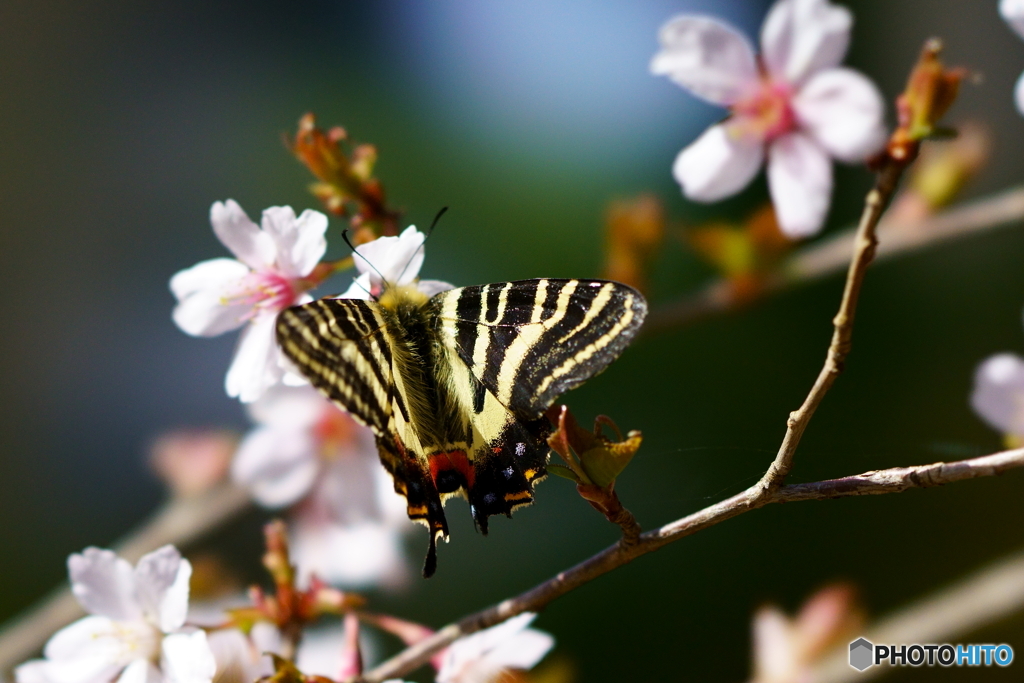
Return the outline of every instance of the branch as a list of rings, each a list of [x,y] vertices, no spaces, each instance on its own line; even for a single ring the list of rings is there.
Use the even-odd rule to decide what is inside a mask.
[[[748,511],[772,503],[830,499],[850,496],[896,493],[915,488],[927,488],[963,480],[997,475],[1011,469],[1024,467],[1024,447],[962,461],[887,469],[836,479],[782,487],[766,495],[757,484],[727,499],[657,529],[642,534],[636,544],[628,546],[620,542],[525,592],[449,625],[366,673],[358,680],[364,683],[380,683],[386,679],[400,677],[425,663],[435,654],[458,638],[494,625],[523,612],[541,610],[555,599],[640,556],[659,549],[668,544]]]
[[[985,568],[932,595],[926,597],[880,620],[866,629],[862,635],[873,643],[938,643],[947,642],[974,631],[983,626],[1016,613],[1024,607],[1024,551],[1019,551]],[[860,673],[848,666],[848,648],[845,642],[813,672],[808,680],[817,683],[844,683],[863,680],[892,671],[891,667],[872,667]]]
[[[118,554],[133,563],[146,553],[167,544],[186,546],[244,511],[248,506],[250,499],[247,491],[226,482],[198,496],[173,498],[156,511],[149,519],[114,546]],[[54,632],[83,615],[83,611],[68,587],[64,586],[53,591],[39,603],[0,629],[0,676],[36,653]]]
[[[824,364],[811,390],[798,410],[791,413],[787,423],[787,431],[775,459],[757,485],[766,494],[780,486],[791,469],[796,449],[810,420],[826,394],[842,371],[847,356],[851,349],[854,318],[867,268],[873,259],[878,241],[876,229],[881,216],[889,202],[906,167],[906,163],[889,159],[879,173],[875,186],[867,195],[865,206],[856,234],[853,258],[850,262],[840,307],[833,321],[834,331]]]
[[[877,231],[882,240],[877,253],[879,259],[895,256],[1000,227],[1019,224],[1024,218],[1024,187],[1017,187],[953,208],[913,224],[882,222]],[[847,266],[857,230],[852,228],[803,248],[787,260],[776,275],[763,283],[762,295],[785,290],[807,282],[818,280],[840,271]],[[667,330],[712,315],[734,309],[743,303],[734,298],[732,287],[724,280],[716,280],[696,293],[658,307],[651,311],[644,324],[643,335]]]

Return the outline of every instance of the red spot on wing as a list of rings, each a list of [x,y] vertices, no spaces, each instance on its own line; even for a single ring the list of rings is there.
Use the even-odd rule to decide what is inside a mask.
[[[432,478],[436,484],[438,476],[442,471],[454,470],[463,476],[468,489],[473,486],[475,478],[475,471],[464,450],[457,450],[453,451],[431,454],[428,459]]]

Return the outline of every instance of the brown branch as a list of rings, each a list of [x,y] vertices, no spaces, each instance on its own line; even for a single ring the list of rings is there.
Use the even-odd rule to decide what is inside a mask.
[[[250,499],[246,491],[231,484],[226,483],[197,496],[173,498],[154,513],[152,517],[114,546],[118,554],[131,562],[135,562],[143,555],[166,544],[186,546],[239,514],[248,507]],[[67,586],[57,589],[26,612],[0,628],[0,676],[37,652],[52,634],[84,613]]]
[[[642,534],[636,544],[628,546],[620,542],[525,592],[446,626],[431,636],[410,647],[357,679],[363,683],[377,683],[403,675],[426,663],[432,656],[458,638],[494,625],[523,612],[541,610],[555,599],[640,556],[748,511],[772,503],[819,500],[851,496],[896,493],[915,488],[926,488],[969,479],[999,475],[1007,470],[1024,467],[1024,448],[1021,448],[956,462],[887,469],[837,479],[781,487],[765,495],[757,484],[736,495],[657,529]]]
[[[795,452],[806,428],[825,395],[843,370],[845,360],[851,349],[853,327],[857,305],[867,269],[873,259],[878,241],[876,229],[883,213],[893,194],[908,162],[887,157],[878,175],[875,186],[867,195],[864,210],[855,236],[853,257],[850,261],[840,308],[833,320],[834,330],[823,367],[802,405],[788,417],[786,433],[776,457],[757,485],[766,495],[780,486],[791,469]]]
[[[877,252],[878,259],[896,256],[996,228],[1019,224],[1024,218],[1024,187],[1018,187],[958,206],[915,223],[891,223],[883,220],[877,232],[882,239]],[[851,228],[802,248],[785,262],[774,276],[765,281],[760,292],[762,296],[785,290],[835,274],[847,266],[856,236],[856,228]],[[644,335],[667,330],[710,316],[732,310],[748,302],[737,300],[729,283],[724,280],[715,280],[697,292],[653,309],[646,319],[643,330]]]

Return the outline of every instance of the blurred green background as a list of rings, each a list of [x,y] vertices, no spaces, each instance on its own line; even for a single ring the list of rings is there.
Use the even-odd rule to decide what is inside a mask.
[[[323,125],[339,124],[380,150],[379,174],[409,222],[424,225],[442,205],[452,207],[429,246],[424,275],[466,284],[543,276],[597,276],[601,270],[602,214],[609,199],[652,189],[663,198],[674,220],[743,216],[767,197],[763,178],[736,199],[710,208],[685,202],[669,173],[674,154],[723,113],[647,72],[659,25],[678,11],[712,12],[755,35],[768,2],[583,0],[384,2],[5,0],[0,6],[0,398],[0,621],[14,615],[64,579],[67,553],[115,541],[160,503],[165,493],[144,462],[147,445],[162,431],[180,426],[247,426],[243,410],[222,391],[234,336],[195,341],[173,327],[167,280],[176,270],[225,253],[208,226],[210,203],[233,197],[254,216],[272,204],[319,208],[305,189],[309,176],[279,142],[304,111],[315,111]],[[638,560],[554,603],[536,622],[576,664],[582,681],[655,680],[739,681],[749,673],[749,615],[766,600],[794,609],[812,591],[835,578],[855,582],[872,614],[884,613],[1024,544],[1021,474],[890,496],[769,507],[729,522]],[[824,403],[803,441],[792,482],[981,454],[999,449],[1001,440],[972,414],[966,402],[975,364],[996,351],[1024,352],[1024,231],[1011,228],[885,262],[869,273],[848,370]],[[742,489],[762,474],[782,437],[787,413],[799,404],[821,366],[842,282],[836,276],[740,311],[640,341],[603,375],[566,397],[582,420],[602,412],[645,435],[645,445],[618,485],[619,494],[646,528],[664,523]],[[1024,179],[1024,121],[1013,108],[1011,89],[1024,64],[1024,46],[999,19],[995,0],[871,1],[847,3],[858,16],[849,63],[876,79],[888,97],[897,94],[924,38],[942,36],[950,62],[966,65],[984,78],[964,91],[949,120],[980,119],[991,125],[996,143],[990,164],[967,191],[979,197]],[[397,595],[375,596],[375,607],[436,626],[530,586],[615,541],[615,529],[588,508],[563,479],[541,484],[538,504],[478,536],[461,501],[451,504],[452,542],[441,549],[438,576]],[[670,239],[656,266],[653,303],[670,300],[712,273]],[[260,551],[259,515],[251,515],[207,541],[252,575]],[[854,220],[870,177],[861,169],[841,169],[829,225],[840,227]],[[903,671],[899,680],[1013,678],[1021,663],[1005,671]],[[991,626],[976,642],[1009,642],[1024,654],[1024,617]],[[419,532],[409,546],[417,563],[426,541]],[[341,222],[332,222],[336,250]]]

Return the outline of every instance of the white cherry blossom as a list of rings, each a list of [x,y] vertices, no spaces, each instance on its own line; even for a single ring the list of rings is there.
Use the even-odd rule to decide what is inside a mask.
[[[779,0],[771,8],[761,29],[761,54],[757,56],[749,40],[738,30],[714,18],[680,14],[662,26],[659,36],[662,47],[650,63],[653,74],[666,76],[703,100],[730,108],[731,116],[703,133],[677,156],[672,171],[687,198],[710,203],[728,197],[746,187],[767,160],[769,189],[781,229],[793,239],[812,235],[822,228],[829,206],[832,187],[832,159],[850,163],[861,162],[880,149],[885,137],[883,100],[875,85],[861,73],[839,66],[849,45],[852,16],[848,9],[823,0]]]
[[[438,683],[496,683],[508,669],[528,670],[537,664],[554,645],[554,639],[550,634],[528,627],[537,616],[533,613],[523,613],[498,625],[455,641],[440,655],[440,665],[436,679]]]
[[[409,226],[398,236],[385,236],[357,247],[353,256],[355,266],[360,274],[340,298],[369,299],[379,296],[386,286],[405,286],[415,284],[418,289],[429,296],[451,289],[453,285],[442,281],[430,280],[416,280],[423,263],[425,235],[414,226]]]
[[[235,201],[213,203],[210,216],[215,234],[237,259],[221,258],[203,261],[172,276],[170,287],[178,302],[173,314],[174,321],[185,332],[194,336],[214,336],[243,327],[235,354],[226,378],[226,393],[245,402],[254,401],[268,388],[282,380],[289,367],[276,343],[275,324],[278,313],[290,306],[311,301],[305,291],[318,284],[308,279],[326,251],[327,216],[308,209],[297,217],[291,207],[270,207],[263,212],[261,227],[254,224]]]
[[[1024,439],[1024,359],[1012,353],[1002,353],[986,359],[976,370],[974,380],[974,387],[970,400],[973,410],[990,426],[1009,437]]]
[[[373,432],[356,422],[310,387],[291,387],[277,385],[249,407],[251,416],[258,425],[241,443],[232,466],[233,479],[250,490],[257,503],[272,508],[292,506],[291,551],[303,579],[313,572],[325,580],[350,586],[399,583],[406,575],[401,535],[412,528],[406,517],[404,499],[394,491],[392,480],[380,464]]]
[[[1024,0],[1001,0],[999,6],[1000,13],[1010,26],[1020,37],[1024,38]],[[1015,103],[1019,112],[1024,113],[1024,73],[1022,73],[1015,84],[1014,95]]]
[[[278,627],[266,622],[257,622],[247,635],[237,628],[218,629],[210,633],[208,639],[217,663],[217,671],[213,683],[252,683],[273,673],[274,669],[270,654],[281,655],[284,650],[282,636]],[[336,680],[341,669],[343,632],[340,623],[332,626],[305,629],[295,656],[295,664],[304,674],[322,676]],[[369,635],[361,639],[361,648],[372,660],[375,656],[376,644]]]
[[[217,667],[203,630],[184,627],[187,612],[191,566],[173,546],[166,546],[141,558],[135,568],[110,551],[91,547],[69,557],[68,563],[72,592],[89,615],[58,631],[45,646],[44,659],[27,662],[16,670],[17,683],[108,683],[116,679],[119,683],[210,683]]]

